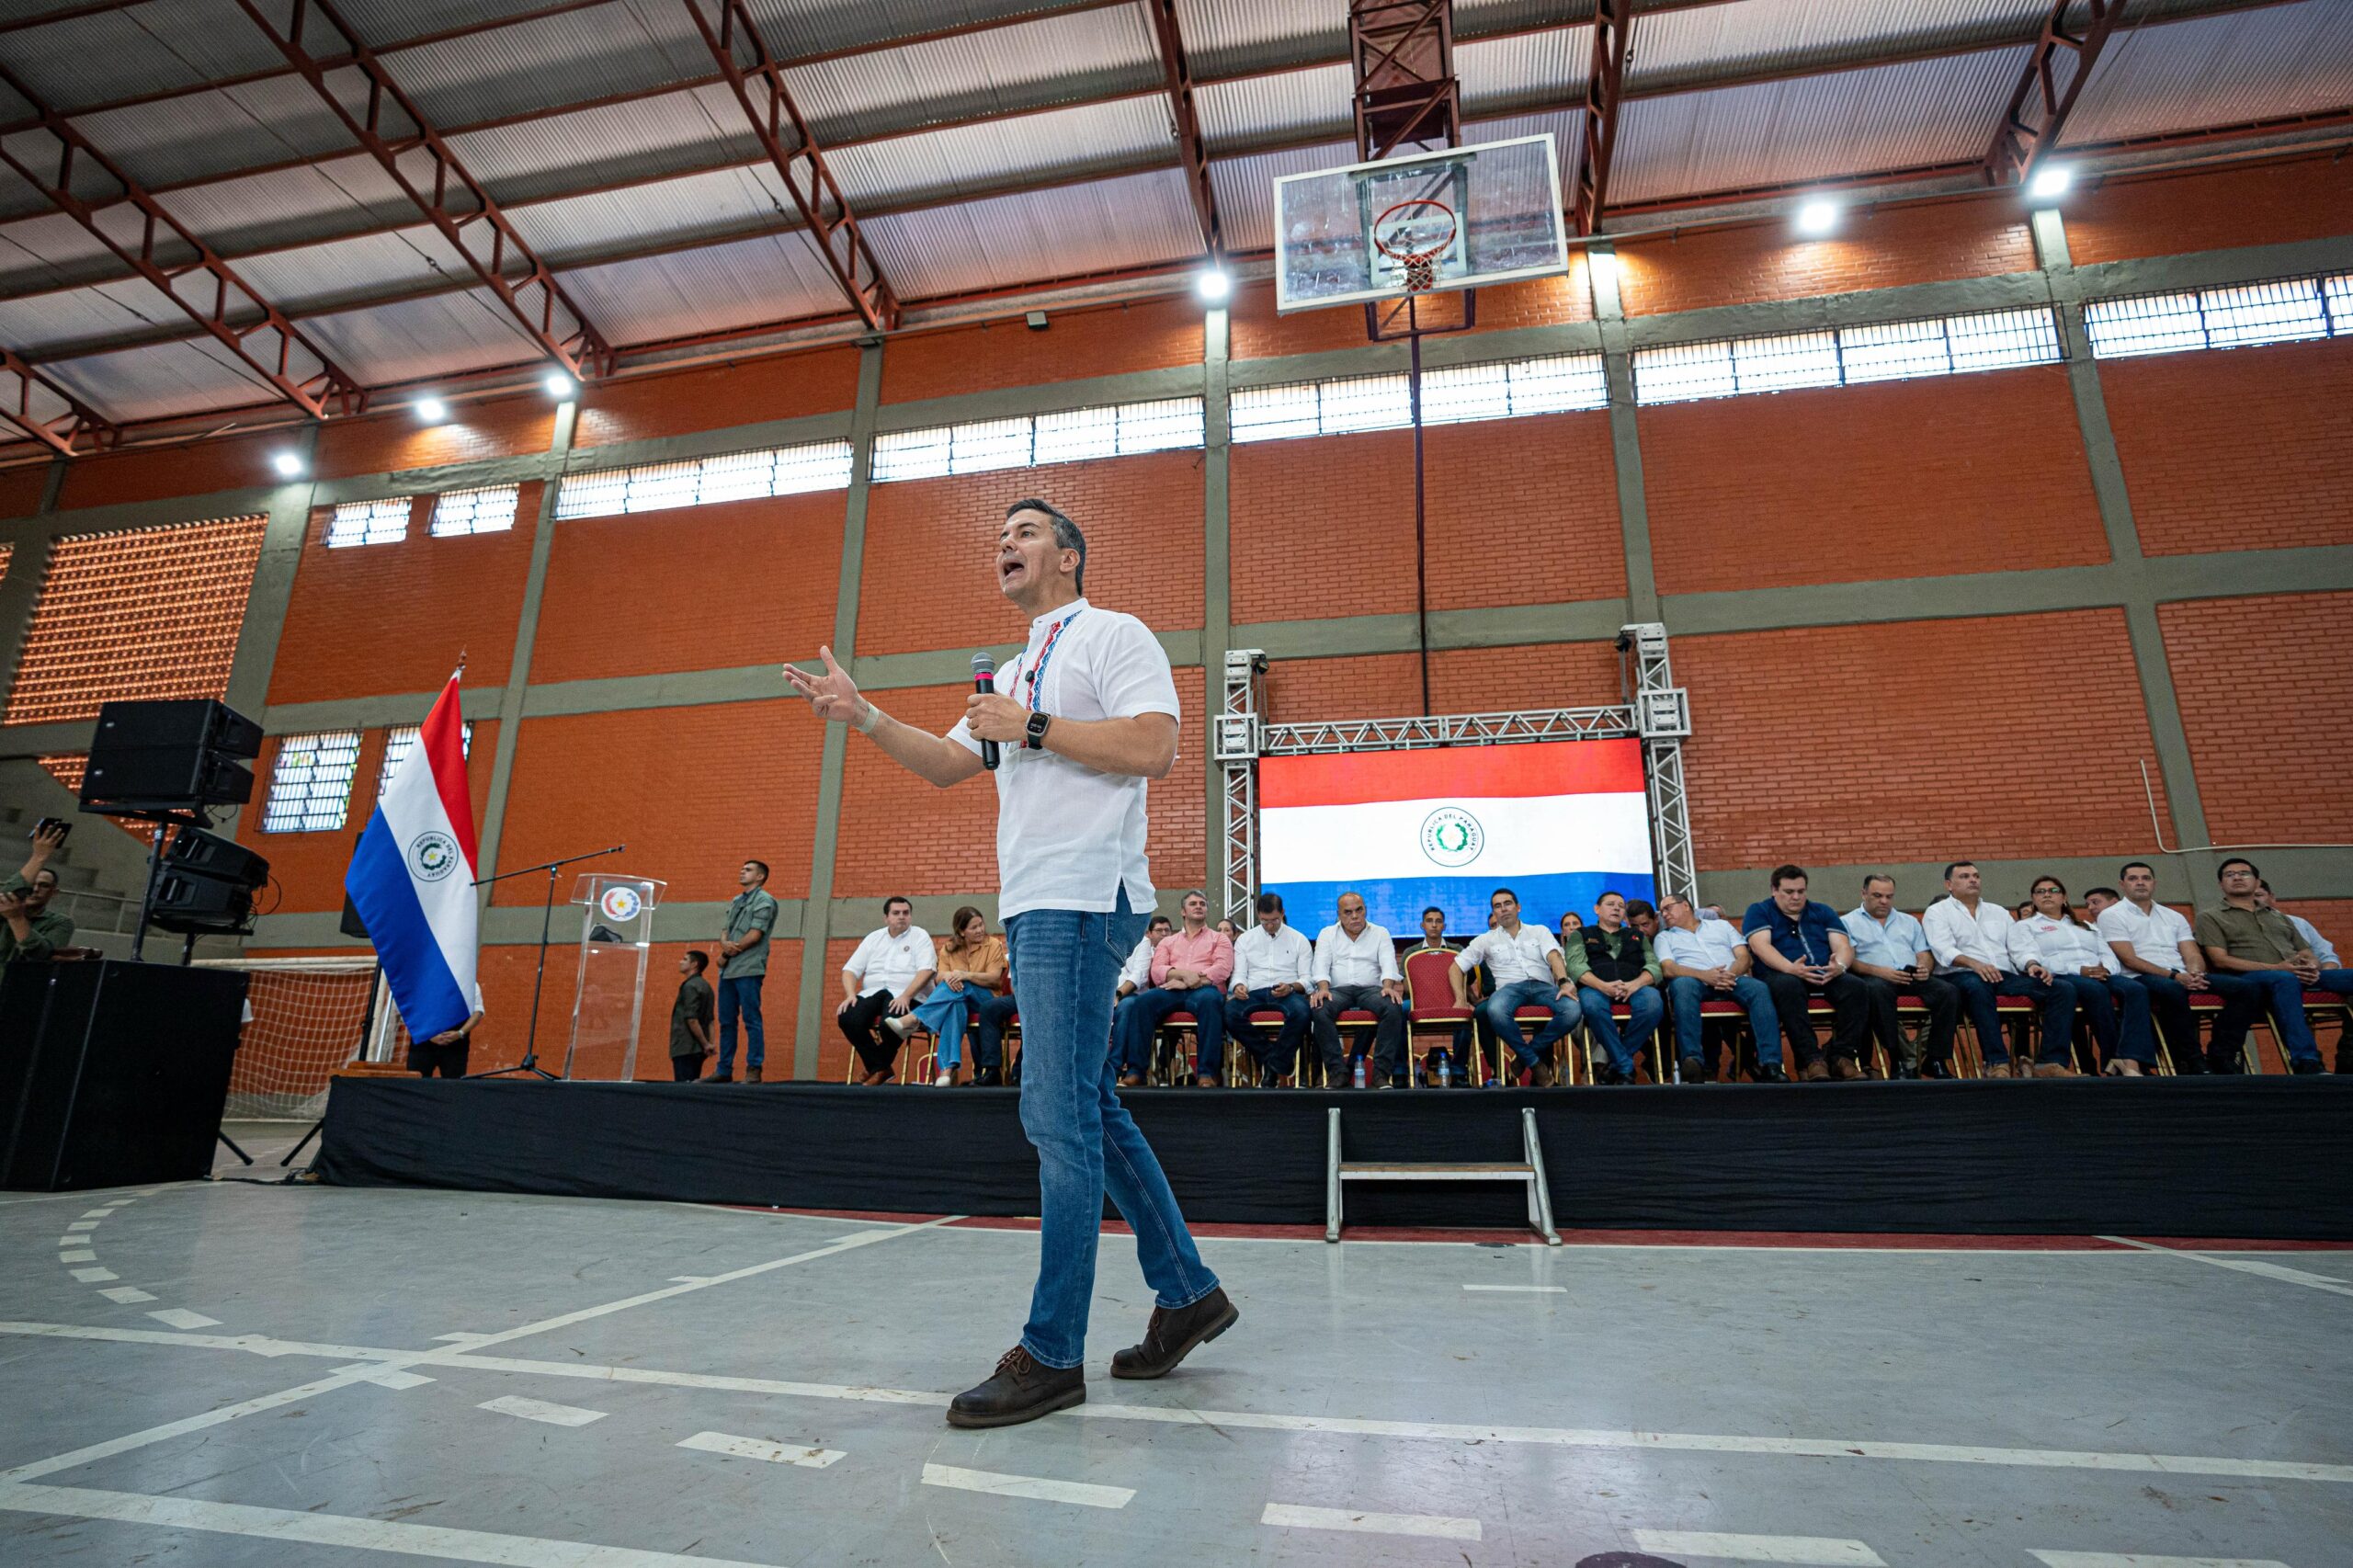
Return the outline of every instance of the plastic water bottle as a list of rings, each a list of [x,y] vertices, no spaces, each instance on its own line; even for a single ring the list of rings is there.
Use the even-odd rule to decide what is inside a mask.
[[[1443,1089],[1451,1087],[1450,1056],[1441,1052],[1438,1072],[1438,1086]]]
[[[1368,1083],[1366,1060],[1361,1056],[1355,1059],[1353,1080],[1354,1087],[1360,1090],[1366,1088]]]

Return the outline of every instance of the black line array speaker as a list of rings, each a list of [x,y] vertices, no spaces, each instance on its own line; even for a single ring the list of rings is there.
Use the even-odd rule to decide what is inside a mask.
[[[0,972],[0,1187],[52,1191],[200,1178],[210,1171],[240,1031],[248,977],[242,971],[97,960],[12,963]]]
[[[244,846],[185,824],[176,832],[165,855],[147,919],[156,928],[179,934],[243,933],[250,928],[255,894],[268,882],[268,860]]]
[[[81,810],[104,815],[196,810],[209,805],[243,804],[251,799],[254,778],[243,763],[259,755],[261,727],[215,699],[114,700],[101,709],[82,786]]]

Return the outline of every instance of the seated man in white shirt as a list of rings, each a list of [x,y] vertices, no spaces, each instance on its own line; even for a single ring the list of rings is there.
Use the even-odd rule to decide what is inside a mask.
[[[1121,971],[1115,991],[1111,1038],[1115,1043],[1126,1040],[1125,1019],[1131,1000],[1137,994],[1151,987],[1150,970],[1153,954],[1160,940],[1173,929],[1173,923],[1166,915],[1154,914],[1148,922],[1145,933],[1129,957]]]
[[[1714,1064],[1703,1052],[1701,1006],[1707,1001],[1734,1001],[1746,1011],[1756,1048],[1756,1082],[1788,1082],[1781,1058],[1778,1014],[1768,987],[1749,972],[1754,957],[1737,930],[1721,919],[1701,920],[1688,899],[1670,892],[1660,897],[1657,910],[1664,923],[1651,946],[1666,976],[1665,987],[1683,1083],[1708,1083],[1714,1079]]]
[[[1262,892],[1256,900],[1257,923],[1233,943],[1234,963],[1223,1012],[1226,1035],[1242,1044],[1259,1065],[1261,1086],[1272,1086],[1293,1069],[1311,1016],[1313,949],[1305,937],[1285,924],[1282,900],[1277,893]],[[1269,1010],[1281,1014],[1281,1024],[1271,1045],[1252,1028],[1251,1014]]]
[[[911,1024],[910,1015],[915,1000],[925,993],[938,965],[933,943],[926,932],[912,924],[912,902],[900,895],[885,900],[885,926],[869,934],[840,971],[844,995],[836,1008],[837,1023],[867,1071],[858,1082],[868,1086],[888,1082],[893,1074],[898,1050]]]
[[[1944,880],[1949,895],[1927,908],[1921,922],[1940,974],[1958,988],[1979,1040],[1986,1077],[2026,1076],[2023,1067],[2014,1073],[1995,1000],[2001,996],[2024,996],[2040,1006],[2042,1027],[2034,1076],[2068,1076],[2075,996],[2068,987],[2054,985],[2032,942],[2001,906],[1982,898],[1982,876],[1974,862],[1961,860],[1948,865]]]
[[[1520,924],[1520,905],[1513,890],[1499,887],[1491,896],[1491,926],[1458,953],[1451,974],[1456,1006],[1469,1006],[1462,978],[1485,964],[1495,986],[1478,1010],[1496,1039],[1512,1051],[1534,1087],[1551,1086],[1557,1079],[1550,1060],[1553,1046],[1574,1028],[1581,1015],[1560,945],[1549,930]],[[1514,1015],[1523,1006],[1547,1007],[1552,1017],[1532,1043],[1525,1038]]]
[[[1311,1017],[1329,1086],[1338,1086],[1349,1078],[1338,1020],[1342,1013],[1358,1009],[1372,1014],[1375,1023],[1373,1060],[1374,1082],[1384,1088],[1402,1082],[1405,1068],[1403,983],[1392,938],[1384,927],[1369,922],[1363,898],[1351,891],[1337,899],[1337,922],[1322,929],[1313,945]]]
[[[2226,1005],[2215,1026],[2215,1055],[2232,1071],[2259,1001],[2254,991],[2232,975],[2219,985],[2208,975],[2205,957],[2188,918],[2154,900],[2155,872],[2147,862],[2133,861],[2120,869],[2122,901],[2102,908],[2096,917],[2095,931],[2115,955],[2122,971],[2137,977],[2148,997],[2150,1016],[2164,1040],[2177,1075],[2203,1074],[2211,1062],[2200,1048],[2199,1026],[2188,1002],[2191,993],[2211,991],[2224,996]]]

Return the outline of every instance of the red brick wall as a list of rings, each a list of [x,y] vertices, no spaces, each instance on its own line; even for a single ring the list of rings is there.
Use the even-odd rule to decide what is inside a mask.
[[[852,1058],[852,1050],[835,1020],[835,1008],[840,999],[840,970],[856,950],[863,931],[857,936],[827,942],[826,960],[821,982],[821,995],[826,999],[819,1013],[821,1020],[817,1082],[826,1083],[848,1082],[847,1075]],[[903,1072],[907,1062],[904,1050],[899,1060]]]
[[[531,679],[544,682],[722,667],[810,656],[833,635],[845,508],[844,493],[833,491],[556,523],[532,655]]]
[[[864,655],[1021,641],[1027,621],[996,587],[993,566],[1006,505],[1031,495],[1048,500],[1077,521],[1089,544],[1086,585],[1090,600],[1142,615],[1157,631],[1199,627],[1202,622],[1202,453],[1180,450],[979,474],[879,483],[870,491],[857,649]]]
[[[914,334],[890,339],[884,352],[882,401],[905,402],[983,391],[1199,364],[1202,358],[1204,306],[1190,296],[1071,311],[1048,310],[1048,328],[1035,331],[1019,319]]]
[[[1426,430],[1428,607],[1438,610],[1622,597],[1627,587],[1610,426],[1607,414],[1593,411],[1441,426]],[[1392,514],[1402,514],[1410,572],[1411,469],[1405,491],[1386,502]]]
[[[530,718],[518,737],[499,860],[506,867],[524,866],[624,841],[630,848],[603,868],[666,881],[668,901],[723,901],[736,894],[736,873],[745,858],[762,858],[771,867],[768,891],[784,900],[806,895],[822,728],[799,700],[778,700]],[[545,889],[520,878],[499,885],[500,904],[536,904]]]
[[[1628,315],[1654,314],[1746,301],[1781,300],[2027,270],[2036,266],[2026,213],[2015,199],[1979,199],[1850,209],[1836,233],[1815,241],[1799,238],[1779,219],[1755,225],[1697,231],[1661,241],[1628,242],[1618,247],[1621,298]]]
[[[2121,609],[1685,637],[1674,643],[1675,676],[1691,693],[1695,736],[1684,745],[1691,821],[1700,869],[1768,867],[1777,863],[1940,860],[1969,855],[1989,859],[2153,848],[2137,763],[2154,755]],[[2065,652],[2064,681],[2052,656]]]
[[[2346,212],[2353,210],[2353,163],[2328,152],[2251,166],[2199,173],[2109,178],[2070,199],[2063,216],[2072,260],[2077,264],[2320,238],[2347,233]]]
[[[623,440],[670,437],[745,424],[848,410],[855,405],[859,351],[853,347],[831,347],[600,383],[585,391],[575,426],[574,446],[592,449]]]
[[[1232,449],[1229,470],[1231,622],[1235,623],[1412,612],[1414,604],[1411,435],[1390,431],[1251,443]]]
[[[464,653],[469,687],[503,685],[507,677],[527,578],[541,487],[537,482],[521,485],[515,528],[488,534],[434,539],[427,531],[431,497],[419,497],[406,538],[392,543],[330,549],[323,542],[332,508],[317,508],[311,517],[269,686],[269,701],[278,704],[359,696],[438,690]]]
[[[330,421],[320,429],[313,471],[322,480],[393,472],[500,457],[545,452],[551,444],[556,404],[546,396],[533,395],[481,402],[451,403],[449,418],[435,426],[421,425],[412,412],[403,409],[362,418]]]
[[[1477,290],[1473,332],[1487,332],[1592,320],[1595,313],[1584,252],[1573,252],[1570,270],[1563,275],[1501,285]]]
[[[1364,312],[1358,306],[1334,307],[1278,314],[1275,288],[1270,284],[1235,289],[1229,312],[1229,357],[1236,360],[1330,351],[1362,347],[1367,343]]]
[[[299,449],[302,442],[299,430],[288,430],[195,441],[75,460],[69,468],[58,502],[60,510],[265,486],[279,483],[269,465],[270,454],[282,449]]]
[[[1718,399],[1646,408],[1640,426],[1656,583],[1662,593],[1680,593],[2103,562],[2109,556],[2063,369],[2040,367],[1908,381]]]
[[[12,518],[30,516],[36,514],[47,481],[48,466],[44,461],[0,470],[0,517]]]
[[[364,731],[344,826],[336,831],[263,834],[259,826],[280,739],[269,736],[254,766],[256,794],[242,821],[239,838],[269,860],[276,903],[264,904],[269,913],[312,913],[341,910],[343,880],[357,838],[372,815],[377,783],[383,758],[386,731],[380,728]],[[486,807],[498,728],[496,721],[477,721],[474,725],[467,769],[470,796],[478,829]]]
[[[1621,699],[1617,658],[1610,642],[1582,642],[1436,651],[1430,657],[1431,710],[1442,713],[1483,712],[1613,704]],[[1277,660],[1268,673],[1266,694],[1268,722],[1290,723],[1421,713],[1419,662],[1414,653]]]
[[[2353,593],[2320,593],[2229,598],[2160,605],[2158,616],[2212,843],[2353,841],[2353,734],[2341,721],[2353,700]]]
[[[2223,550],[2353,544],[2353,340],[2333,340],[2109,360],[2099,366],[2103,390],[2144,553],[2173,554]]]

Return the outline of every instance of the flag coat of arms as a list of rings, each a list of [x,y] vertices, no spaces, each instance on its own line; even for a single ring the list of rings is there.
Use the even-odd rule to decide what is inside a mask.
[[[1448,913],[1451,932],[1482,930],[1491,891],[1510,886],[1519,899],[1525,919],[1549,927],[1567,910],[1588,917],[1604,890],[1653,900],[1655,885],[1641,742],[1613,739],[1265,758],[1260,765],[1260,882],[1283,897],[1292,919],[1311,931],[1327,918],[1343,891],[1363,895],[1371,918],[1396,934],[1416,931],[1423,908],[1434,904]]]
[[[453,675],[423,725],[420,739],[387,784],[348,867],[344,884],[373,942],[394,1003],[412,1040],[421,1040],[457,1027],[471,1015],[476,990],[477,937],[476,835],[466,772],[459,676]]]

